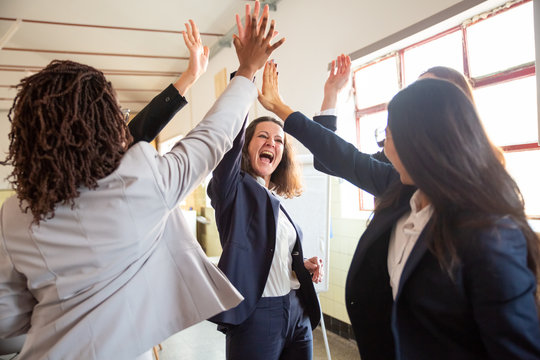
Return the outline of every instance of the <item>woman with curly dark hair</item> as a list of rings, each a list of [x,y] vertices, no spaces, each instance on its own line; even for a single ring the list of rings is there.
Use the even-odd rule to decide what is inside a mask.
[[[257,92],[251,79],[280,42],[270,46],[271,36],[250,29],[245,43],[236,44],[240,65],[237,75],[203,120],[165,155],[161,156],[145,140],[134,144],[116,100],[114,91],[101,72],[91,67],[68,61],[54,61],[42,71],[23,80],[9,116],[12,122],[9,153],[6,163],[14,166],[11,180],[17,195],[6,200],[1,209],[0,266],[0,338],[28,334],[19,359],[103,359],[113,354],[115,358],[131,360],[147,352],[156,344],[182,329],[238,304],[242,297],[209,261],[189,231],[178,209],[179,202],[204,179],[230,147]],[[183,36],[191,55],[188,68],[174,85],[154,99],[144,111],[144,122],[137,119],[132,128],[138,139],[145,139],[145,131],[156,131],[182,104],[182,94],[205,71],[209,51],[203,45],[193,21]]]

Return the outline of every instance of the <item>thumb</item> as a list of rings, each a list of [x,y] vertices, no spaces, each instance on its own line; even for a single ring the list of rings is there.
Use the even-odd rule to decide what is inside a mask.
[[[239,38],[234,33],[233,35],[233,43],[237,51],[242,49],[243,47],[243,45]]]

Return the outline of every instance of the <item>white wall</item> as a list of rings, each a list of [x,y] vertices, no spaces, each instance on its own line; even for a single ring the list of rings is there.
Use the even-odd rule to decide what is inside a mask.
[[[381,0],[377,1],[357,0],[282,0],[278,5],[277,12],[271,12],[271,18],[275,19],[281,36],[285,36],[287,40],[283,46],[277,50],[274,57],[279,64],[281,93],[284,98],[292,108],[303,112],[310,116],[317,110],[322,100],[322,88],[327,75],[327,64],[340,53],[350,53],[366,46],[451,6],[461,1],[455,0]],[[214,75],[225,67],[228,73],[235,70],[238,65],[234,48],[230,47],[222,50],[212,58],[207,72],[193,88],[187,96],[190,104],[178,114],[176,118],[162,132],[161,139],[165,140],[179,134],[184,134],[199,122],[214,102]],[[7,151],[7,136],[9,129],[6,112],[0,112],[0,149]],[[4,179],[9,170],[0,165],[0,188],[6,188]],[[253,118],[266,112],[257,105],[250,113]],[[299,148],[299,153],[306,152],[304,148]],[[263,74],[258,73],[259,80]]]
[[[8,133],[9,135],[11,123],[7,119],[8,111],[0,110],[0,136],[2,137],[0,143],[0,160],[4,160],[9,148]],[[0,190],[9,189],[10,187],[9,183],[5,180],[11,171],[11,167],[5,166],[0,165]]]
[[[285,36],[287,41],[272,55],[278,64],[280,76],[280,90],[284,99],[293,109],[301,111],[310,116],[319,109],[323,94],[323,86],[327,76],[328,63],[340,53],[351,53],[435,14],[459,2],[455,0],[412,0],[408,1],[394,0],[366,1],[338,0],[331,1],[321,0],[283,0],[278,3],[277,12],[271,12],[271,18],[276,20],[276,27],[279,32],[278,38]],[[223,49],[211,59],[207,72],[192,89],[191,94],[193,125],[199,122],[215,100],[214,91],[214,75],[225,67],[228,73],[236,69],[238,64],[234,47]],[[267,113],[259,104],[250,113],[251,118]],[[297,153],[307,153],[306,149],[297,144]],[[259,71],[257,81],[258,85],[263,74]]]

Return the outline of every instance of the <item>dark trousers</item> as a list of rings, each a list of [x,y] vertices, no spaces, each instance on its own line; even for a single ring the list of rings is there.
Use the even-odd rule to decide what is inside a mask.
[[[288,295],[277,297],[264,297],[260,299],[253,313],[242,324],[228,328],[226,335],[226,360],[311,360],[313,355],[312,339],[312,331],[309,318],[305,312],[296,291],[291,291]]]

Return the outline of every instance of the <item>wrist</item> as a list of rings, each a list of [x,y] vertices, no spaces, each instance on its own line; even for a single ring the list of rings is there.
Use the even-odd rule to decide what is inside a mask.
[[[185,95],[192,85],[196,82],[197,78],[196,76],[186,71],[186,72],[182,73],[180,77],[173,85],[178,91],[180,95],[185,96]]]
[[[281,103],[280,104],[276,104],[275,108],[273,112],[281,119],[284,121],[294,112],[288,105]]]
[[[246,66],[240,65],[236,73],[236,76],[243,76],[251,80],[252,80],[257,70],[256,68],[253,68],[249,66]]]

